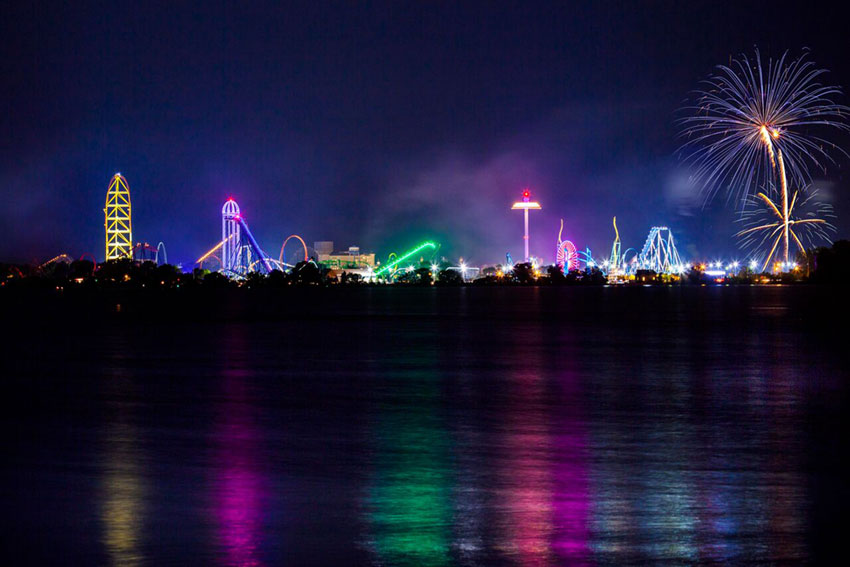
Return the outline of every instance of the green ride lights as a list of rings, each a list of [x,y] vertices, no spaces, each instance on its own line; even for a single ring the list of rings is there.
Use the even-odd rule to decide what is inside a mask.
[[[420,252],[421,251],[426,248],[436,249],[436,244],[430,241],[426,241],[395,260],[385,265],[375,272],[374,276],[379,277],[385,274],[394,267]]]

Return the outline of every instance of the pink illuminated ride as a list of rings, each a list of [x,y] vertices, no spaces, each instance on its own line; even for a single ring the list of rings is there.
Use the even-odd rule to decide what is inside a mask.
[[[562,240],[563,222],[562,218],[558,238],[556,257],[556,264],[563,268],[564,274],[570,271],[579,269],[579,257],[576,248],[572,242],[568,240]]]

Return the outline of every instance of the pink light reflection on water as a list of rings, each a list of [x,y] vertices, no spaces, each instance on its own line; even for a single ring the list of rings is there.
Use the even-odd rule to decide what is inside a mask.
[[[541,461],[547,449],[547,438],[545,433],[537,432],[517,432],[505,445],[513,453],[508,468],[503,472],[509,477],[504,480],[510,484],[505,489],[504,499],[501,505],[506,538],[502,547],[519,565],[531,565],[549,561],[549,542],[552,529],[552,514],[550,496],[551,483],[549,472]]]
[[[553,511],[555,530],[552,546],[556,554],[574,564],[578,561],[587,561],[589,553],[589,535],[588,524],[589,518],[588,483],[586,465],[586,449],[584,440],[578,431],[561,434],[557,440],[558,454],[554,465],[553,482]]]
[[[262,526],[263,480],[255,469],[254,463],[249,455],[245,453],[245,439],[251,432],[242,425],[229,424],[224,438],[234,443],[221,453],[223,465],[217,484],[218,496],[217,518],[219,527],[219,538],[226,552],[228,564],[244,566],[254,566],[262,564],[258,557]]]
[[[553,515],[555,524],[552,547],[557,556],[570,564],[583,564],[589,562],[589,489],[587,465],[588,459],[588,451],[584,419],[581,412],[582,400],[579,377],[572,368],[557,381],[562,393],[561,413],[563,417],[559,421],[559,433],[553,440],[555,454],[553,458]]]
[[[505,422],[504,454],[500,459],[498,491],[502,495],[497,504],[498,521],[503,540],[497,547],[514,563],[520,565],[532,565],[547,564],[551,562],[552,508],[550,459],[551,455],[551,439],[545,408],[545,385],[540,362],[533,356],[526,355],[512,372],[510,402],[506,409]]]
[[[216,458],[217,477],[214,483],[215,511],[219,544],[223,548],[226,564],[249,567],[261,565],[260,552],[263,534],[267,485],[260,466],[261,459],[260,434],[254,422],[257,408],[250,391],[251,376],[240,364],[241,356],[244,352],[244,339],[234,326],[234,331],[227,339],[228,358],[224,363],[222,379],[222,405],[219,414],[221,423],[215,438],[219,445]]]

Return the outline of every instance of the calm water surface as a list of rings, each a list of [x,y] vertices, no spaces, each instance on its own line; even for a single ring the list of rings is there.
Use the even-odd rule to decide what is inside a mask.
[[[841,556],[850,494],[841,456],[846,452],[848,343],[828,322],[846,320],[848,304],[840,289],[810,287],[742,288],[520,288],[295,290],[267,300],[232,294],[210,299],[204,309],[159,305],[108,314],[95,307],[5,305],[4,326],[13,330],[3,343],[2,365],[4,458],[0,470],[2,564],[229,565],[471,565],[767,563],[827,563]]]

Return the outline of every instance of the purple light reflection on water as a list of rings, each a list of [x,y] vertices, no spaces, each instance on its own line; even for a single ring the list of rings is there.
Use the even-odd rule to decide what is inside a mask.
[[[250,385],[251,376],[240,363],[242,354],[246,353],[245,342],[239,326],[231,326],[232,332],[227,341],[228,355],[222,377],[222,405],[219,418],[222,423],[214,435],[219,448],[216,454],[217,476],[213,484],[218,542],[224,553],[224,562],[229,565],[250,566],[263,565],[260,548],[264,540],[264,516],[267,499],[267,484],[260,465],[261,439],[254,415],[257,407],[251,398]]]
[[[557,556],[574,561],[587,559],[589,551],[588,541],[589,537],[588,522],[589,499],[586,465],[586,446],[579,432],[568,432],[559,436],[557,440],[558,453],[553,475],[553,511],[555,528],[552,546]]]
[[[555,525],[552,544],[553,551],[561,560],[574,564],[588,561],[589,551],[589,486],[587,465],[588,457],[586,426],[582,410],[582,394],[579,376],[574,365],[580,362],[579,357],[572,357],[570,367],[558,380],[562,401],[562,416],[560,420],[559,433],[553,440],[555,454],[553,460],[553,513]],[[564,344],[572,344],[567,338]]]
[[[259,552],[263,522],[263,479],[255,469],[255,464],[246,450],[246,437],[252,431],[239,424],[228,424],[222,438],[234,443],[225,447],[221,454],[223,467],[216,485],[218,504],[216,512],[219,530],[219,539],[225,550],[229,564],[248,566],[260,565]]]

